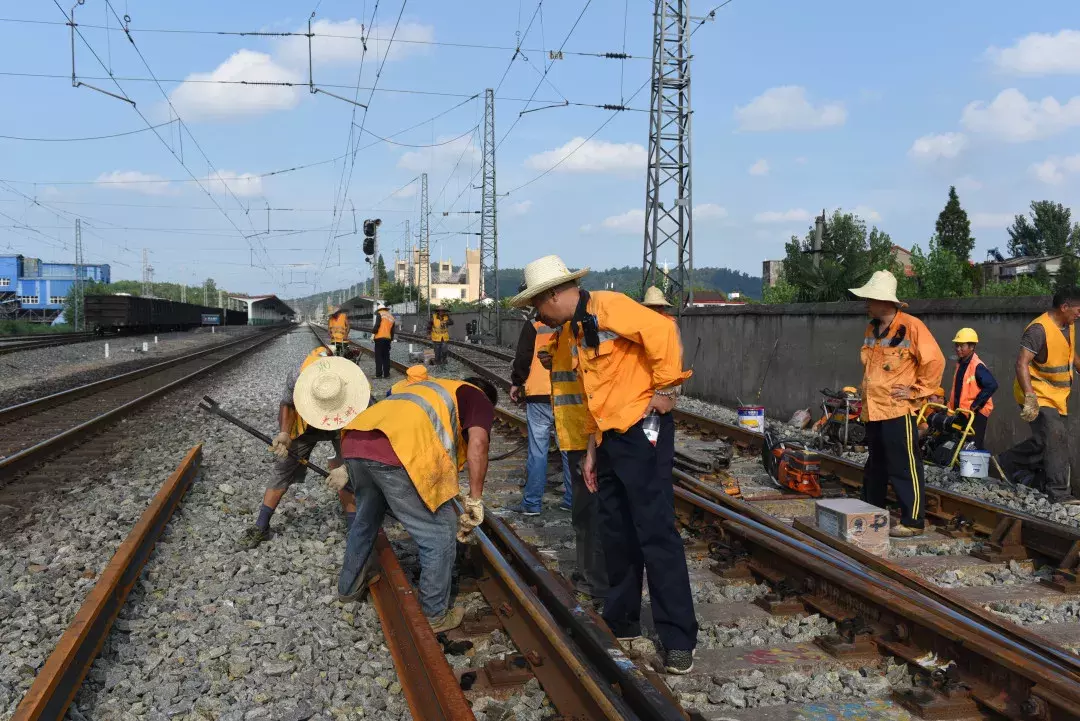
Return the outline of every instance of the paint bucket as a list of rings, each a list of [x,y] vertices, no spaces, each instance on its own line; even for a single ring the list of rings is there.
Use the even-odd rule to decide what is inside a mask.
[[[739,406],[737,410],[738,416],[738,426],[753,433],[763,434],[765,421],[765,408],[762,406]]]
[[[970,451],[961,451],[959,455],[960,475],[965,478],[983,479],[988,477],[990,458],[990,453],[987,451],[974,450]]]

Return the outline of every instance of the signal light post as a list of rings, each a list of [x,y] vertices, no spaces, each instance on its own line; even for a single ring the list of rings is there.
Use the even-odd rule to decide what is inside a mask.
[[[378,256],[377,229],[381,224],[381,219],[366,219],[363,224],[364,231],[363,252],[367,256],[366,261],[372,266],[373,284],[373,296],[376,300],[380,299],[380,285],[378,269]]]

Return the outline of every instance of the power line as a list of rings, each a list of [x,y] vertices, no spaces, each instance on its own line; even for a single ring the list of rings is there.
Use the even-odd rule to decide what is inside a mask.
[[[92,141],[122,137],[128,136],[145,132],[170,125],[177,121],[173,120],[156,125],[144,128],[107,135],[85,137],[69,138],[45,138],[25,137],[5,135],[0,135],[0,139],[33,142],[73,142]]]

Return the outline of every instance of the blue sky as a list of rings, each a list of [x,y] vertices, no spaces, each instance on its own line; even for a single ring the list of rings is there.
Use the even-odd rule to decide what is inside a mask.
[[[496,129],[499,205],[500,265],[514,266],[553,251],[575,266],[605,267],[640,264],[648,116],[643,112],[613,113],[586,105],[618,103],[647,108],[648,88],[628,99],[648,79],[652,3],[645,0],[592,0],[546,0],[455,3],[407,0],[393,44],[386,42],[403,6],[396,0],[356,1],[151,3],[144,0],[89,0],[75,11],[84,38],[76,41],[76,73],[87,84],[132,98],[133,105],[86,87],[71,88],[71,54],[64,14],[52,1],[7,4],[0,22],[0,135],[27,138],[79,138],[143,130],[123,137],[75,143],[0,139],[0,249],[59,261],[73,256],[73,223],[81,216],[88,261],[113,263],[114,278],[138,278],[145,247],[158,280],[198,282],[209,275],[229,289],[294,296],[356,283],[368,275],[352,218],[382,217],[381,247],[388,264],[405,243],[405,219],[418,231],[420,172],[429,172],[433,256],[460,261],[478,229],[480,148],[484,88],[497,87]],[[695,264],[726,266],[758,274],[763,259],[782,257],[785,239],[808,228],[811,215],[822,207],[854,209],[905,247],[926,242],[952,183],[973,220],[977,259],[1007,242],[1006,225],[1035,198],[1074,204],[1080,179],[1080,6],[1073,0],[908,2],[733,0],[692,37]],[[154,32],[164,30],[302,32],[315,6],[314,84],[330,93],[370,103],[367,111],[324,93],[309,94],[307,38]],[[574,54],[624,50],[635,58],[621,61]],[[296,82],[294,87],[223,84],[217,80]],[[119,30],[113,12],[129,16],[134,47]],[[549,62],[545,51],[564,44],[565,59]],[[355,165],[341,159],[354,146],[362,125]],[[534,17],[516,60],[511,49]],[[573,105],[518,114],[567,100]],[[698,3],[691,10],[703,14],[715,3]],[[119,79],[119,90],[93,54]]]

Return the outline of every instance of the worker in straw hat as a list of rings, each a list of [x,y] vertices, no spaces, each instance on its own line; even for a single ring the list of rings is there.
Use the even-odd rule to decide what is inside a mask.
[[[349,364],[347,360],[333,356],[333,349],[320,346],[309,353],[302,363],[288,377],[279,406],[279,432],[274,438],[270,447],[276,458],[271,482],[265,491],[256,524],[245,532],[239,544],[246,548],[254,548],[270,537],[270,521],[285,493],[291,485],[304,479],[307,469],[296,458],[308,459],[319,442],[332,442],[336,455],[330,462],[331,469],[341,465],[338,434],[307,423],[295,404],[296,390],[305,371],[317,363]],[[354,498],[351,489],[343,489],[338,496],[345,515],[346,527],[350,525],[355,512]]]
[[[482,497],[488,462],[489,439],[498,393],[488,381],[474,377],[460,381],[429,377],[422,368],[394,385],[386,398],[355,416],[345,410],[351,399],[340,394],[331,399],[330,407],[319,409],[316,414],[342,430],[342,454],[346,466],[332,472],[327,485],[338,490],[351,482],[355,492],[357,513],[349,532],[338,587],[339,600],[346,602],[362,598],[372,577],[373,546],[388,509],[417,543],[421,570],[418,592],[420,604],[433,630],[438,633],[458,627],[463,619],[465,610],[450,605],[452,572],[456,554],[455,536],[463,542],[484,517]],[[468,461],[469,493],[460,497],[464,512],[458,518],[451,502],[459,496],[458,474]],[[340,386],[347,388],[361,377],[351,370]]]
[[[642,303],[645,307],[649,308],[667,317],[670,317],[670,309],[672,305],[666,298],[662,290],[655,286],[651,286],[646,289]]]
[[[879,507],[885,507],[888,486],[892,485],[901,507],[901,521],[890,530],[890,536],[904,538],[921,535],[924,527],[924,474],[914,413],[940,387],[944,368],[944,356],[924,322],[900,310],[907,305],[896,298],[897,281],[891,272],[882,270],[874,273],[865,285],[849,290],[853,295],[866,300],[870,321],[865,332],[860,356],[865,370],[862,384],[863,412],[869,455],[865,464],[862,500]]]
[[[589,437],[582,468],[587,490],[598,493],[600,532],[610,587],[604,603],[603,618],[621,640],[640,636],[642,576],[647,571],[654,626],[665,649],[664,667],[670,672],[683,674],[691,671],[698,629],[690,589],[685,553],[674,519],[672,475],[674,448],[674,423],[670,413],[675,404],[677,387],[692,374],[682,370],[682,350],[676,325],[618,292],[583,290],[577,283],[589,270],[570,271],[558,256],[550,255],[529,263],[524,270],[525,289],[511,299],[513,307],[533,306],[546,326],[558,328],[569,322],[588,410],[585,420]]]
[[[979,341],[976,331],[971,328],[961,328],[956,334],[953,340],[957,359],[957,364],[947,402],[950,411],[967,410],[974,412],[974,441],[976,449],[985,450],[985,436],[988,419],[994,408],[992,396],[998,388],[998,383],[988,368],[976,354],[976,347]]]

